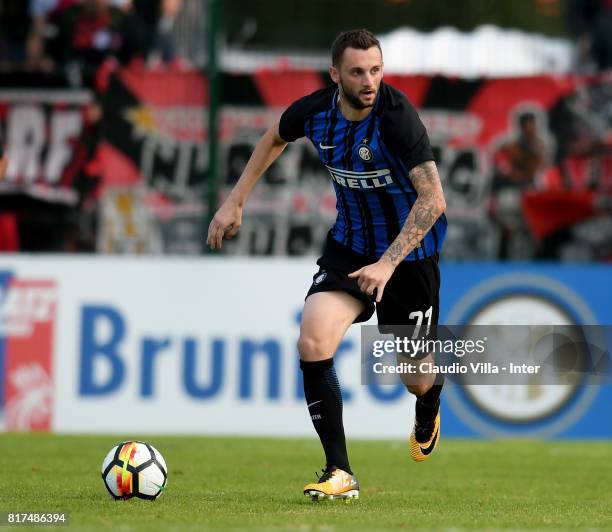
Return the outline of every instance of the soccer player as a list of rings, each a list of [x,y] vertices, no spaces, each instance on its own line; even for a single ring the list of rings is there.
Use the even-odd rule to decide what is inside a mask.
[[[325,452],[326,466],[319,481],[305,485],[304,493],[313,497],[336,498],[358,497],[359,486],[349,464],[342,418],[342,396],[332,357],[350,324],[368,320],[376,309],[379,326],[438,324],[440,278],[437,258],[446,233],[445,200],[426,130],[412,105],[402,93],[383,82],[383,63],[380,43],[371,32],[362,29],[341,33],[332,44],[330,75],[335,84],[297,100],[285,110],[279,121],[262,136],[236,185],[211,222],[206,242],[212,249],[221,248],[222,239],[235,237],[241,225],[243,207],[255,183],[289,143],[305,136],[312,142],[329,172],[337,197],[337,219],[330,231],[304,304],[298,344],[307,407]],[[417,461],[426,460],[438,443],[440,426],[439,401],[442,383],[428,375],[407,385],[410,392],[417,396],[415,423],[410,439],[411,457]]]

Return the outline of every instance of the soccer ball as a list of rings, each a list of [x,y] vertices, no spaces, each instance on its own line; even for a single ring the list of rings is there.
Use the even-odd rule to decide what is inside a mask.
[[[101,470],[102,478],[106,488],[114,499],[129,499],[133,497],[154,500],[162,494],[167,484],[167,468],[164,458],[152,445],[139,441],[127,441],[118,444],[109,451],[103,462]]]

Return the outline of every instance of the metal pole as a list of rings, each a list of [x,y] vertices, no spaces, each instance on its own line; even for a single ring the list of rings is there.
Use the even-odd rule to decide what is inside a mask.
[[[209,88],[208,123],[208,171],[207,175],[208,187],[204,188],[206,196],[204,200],[207,205],[207,214],[205,221],[204,235],[205,234],[217,208],[218,189],[220,184],[218,164],[218,122],[221,91],[221,74],[218,63],[219,47],[219,38],[221,34],[221,11],[220,0],[202,0],[207,2],[208,38],[208,55],[207,76]],[[207,247],[203,246],[204,251],[208,251]]]

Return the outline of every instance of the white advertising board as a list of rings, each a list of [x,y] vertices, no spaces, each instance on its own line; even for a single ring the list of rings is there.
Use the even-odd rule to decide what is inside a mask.
[[[3,333],[5,366],[13,369],[6,373],[6,429],[41,428],[41,420],[47,414],[48,428],[56,432],[85,433],[182,433],[263,435],[286,436],[315,435],[303,399],[296,345],[299,331],[298,321],[305,294],[318,267],[309,259],[140,258],[78,257],[7,255],[0,257],[0,273],[13,288],[47,283],[55,289],[46,293],[46,300],[31,297],[25,321],[34,319],[44,303],[51,333],[45,337],[50,342],[52,397],[42,397],[32,368],[19,370],[19,347],[6,327]],[[413,420],[413,398],[399,386],[365,386],[360,383],[359,326],[351,327],[336,356],[337,371],[343,387],[345,424],[348,437],[372,438],[407,437]],[[5,325],[18,312],[0,304]],[[22,344],[39,350],[40,341]]]

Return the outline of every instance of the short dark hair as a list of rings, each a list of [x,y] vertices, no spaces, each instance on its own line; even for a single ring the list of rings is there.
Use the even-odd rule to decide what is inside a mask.
[[[374,46],[378,47],[382,55],[382,50],[378,39],[371,32],[366,29],[358,29],[344,32],[338,35],[334,41],[331,48],[332,62],[333,66],[338,66],[345,49],[349,47],[357,49],[366,50]]]

